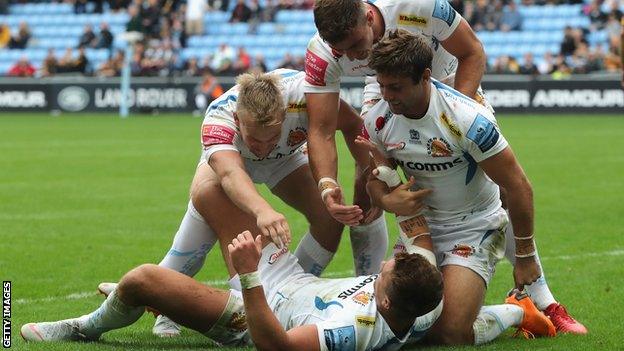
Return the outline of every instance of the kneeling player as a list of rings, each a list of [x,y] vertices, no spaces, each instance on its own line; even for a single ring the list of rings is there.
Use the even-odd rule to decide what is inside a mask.
[[[254,183],[265,184],[286,203],[305,215],[310,225],[309,233],[305,234],[295,254],[304,271],[319,275],[332,258],[338,246],[343,227],[330,216],[318,194],[317,186],[312,176],[304,150],[307,136],[308,124],[305,98],[301,88],[305,73],[291,70],[278,70],[273,73],[256,76],[246,74],[239,77],[238,84],[212,103],[208,108],[202,127],[202,141],[204,150],[191,187],[191,200],[175,238],[171,249],[159,265],[178,271],[192,277],[200,270],[208,252],[219,238],[215,225],[222,225],[222,232],[230,234],[241,217],[250,218],[250,225],[239,230],[258,227],[260,234],[271,237],[274,242],[287,244],[290,239],[290,229],[285,217],[273,209],[256,190]],[[180,333],[179,327],[164,316],[158,316],[153,332],[161,336],[174,336]],[[360,117],[343,102],[341,109],[339,128],[354,129],[350,124],[361,124]],[[230,203],[236,205],[238,212],[236,217],[219,216],[222,208]],[[107,294],[112,286],[105,283],[100,285],[100,291]]]

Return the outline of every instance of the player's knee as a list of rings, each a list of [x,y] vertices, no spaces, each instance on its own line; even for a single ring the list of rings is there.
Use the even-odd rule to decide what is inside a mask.
[[[472,325],[463,325],[459,324],[455,321],[447,321],[439,320],[431,331],[429,337],[433,343],[444,345],[470,345],[474,343],[474,338],[472,329]]]
[[[206,205],[210,203],[209,197],[213,194],[217,194],[217,192],[221,190],[220,184],[216,181],[212,179],[204,179],[204,180],[194,183],[191,190],[191,200],[195,208],[201,213],[201,209]]]
[[[131,298],[139,295],[143,292],[149,289],[150,283],[156,275],[156,271],[160,268],[156,265],[152,264],[144,264],[135,268],[126,274],[121,280],[117,288],[117,293],[127,298]]]

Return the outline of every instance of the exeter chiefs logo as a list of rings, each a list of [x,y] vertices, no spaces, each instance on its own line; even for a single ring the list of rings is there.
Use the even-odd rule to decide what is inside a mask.
[[[302,143],[307,139],[307,131],[302,128],[298,127],[294,130],[290,130],[287,141],[287,145],[291,147]]]
[[[452,152],[449,143],[443,139],[438,137],[434,137],[428,140],[427,145],[428,154],[434,157],[448,157],[452,156]]]

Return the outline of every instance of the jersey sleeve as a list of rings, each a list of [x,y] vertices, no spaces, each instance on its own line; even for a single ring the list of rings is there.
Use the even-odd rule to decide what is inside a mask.
[[[236,99],[235,95],[224,95],[209,106],[204,119],[201,130],[201,140],[203,147],[205,161],[209,162],[211,156],[216,152],[224,150],[230,150],[240,152],[239,148],[235,145],[235,141],[238,135],[238,130],[234,120],[235,103]]]
[[[342,323],[324,321],[316,324],[320,347],[320,351],[337,351],[342,350],[357,351],[356,329],[354,324]]]
[[[304,93],[335,93],[339,92],[340,84],[341,68],[330,47],[316,34],[309,42],[305,56],[305,72]]]
[[[475,117],[470,120],[464,126],[464,136],[463,140],[465,149],[476,162],[480,162],[503,151],[509,144],[502,134],[494,116],[483,108],[478,110]]]
[[[431,9],[432,27],[433,36],[440,41],[448,39],[457,28],[462,18],[450,5],[446,0],[429,0],[433,8]]]

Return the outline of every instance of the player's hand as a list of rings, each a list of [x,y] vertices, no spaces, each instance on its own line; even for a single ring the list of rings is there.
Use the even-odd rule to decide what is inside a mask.
[[[361,136],[357,136],[355,142],[358,145],[367,149],[371,158],[371,165],[372,169],[384,165],[390,167],[392,167],[391,163],[388,160],[374,144],[368,140]]]
[[[382,203],[385,210],[400,216],[411,216],[418,215],[425,207],[423,200],[427,196],[433,191],[429,189],[422,189],[415,191],[411,191],[410,188],[414,185],[415,181],[414,177],[410,177],[407,183],[402,184],[382,198]]]
[[[523,290],[524,286],[529,285],[538,280],[541,276],[541,272],[536,260],[535,257],[529,257],[525,258],[517,258],[514,266],[513,273],[515,284],[517,289]]]
[[[290,229],[285,217],[280,213],[277,212],[272,209],[268,209],[261,212],[257,215],[257,226],[263,235],[270,237],[273,242],[280,248],[289,245],[291,241],[291,236]]]
[[[335,187],[324,196],[323,200],[328,211],[332,217],[342,224],[350,226],[357,226],[363,218],[363,212],[358,205],[345,205],[343,195],[340,187]]]
[[[262,237],[259,235],[254,239],[252,235],[248,230],[241,233],[228,244],[228,251],[233,266],[237,273],[242,274],[257,271],[259,262],[261,257],[262,243]]]

